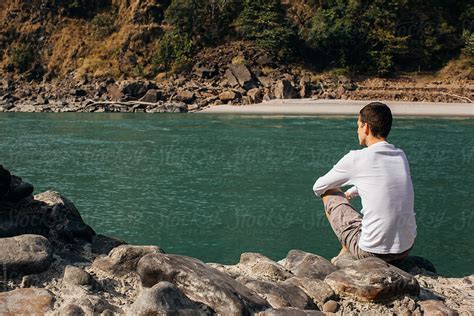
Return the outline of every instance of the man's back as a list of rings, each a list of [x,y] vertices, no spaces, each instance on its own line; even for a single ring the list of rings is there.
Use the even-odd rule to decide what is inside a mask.
[[[416,236],[416,225],[414,209],[414,195],[408,162],[403,151],[384,141],[374,144],[367,148],[355,152],[354,159],[354,172],[351,181],[356,187],[362,202],[362,231],[358,246],[363,250],[376,253],[401,253],[412,246]]]
[[[416,235],[416,225],[414,209],[414,195],[408,162],[403,151],[384,141],[380,141],[364,149],[351,151],[346,155],[324,176],[319,178],[313,186],[314,193],[319,196],[328,189],[348,185],[354,185],[353,193],[357,193],[361,198],[363,207],[361,211],[363,215],[361,233],[358,246],[363,250],[374,253],[384,254],[391,253],[400,253],[408,249],[413,245]]]

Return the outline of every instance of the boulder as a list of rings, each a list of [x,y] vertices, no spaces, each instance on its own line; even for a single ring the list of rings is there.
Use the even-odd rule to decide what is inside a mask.
[[[0,293],[0,315],[43,315],[52,309],[53,305],[54,299],[50,292],[44,289],[32,288],[22,288],[7,292]]]
[[[458,315],[458,313],[445,305],[442,301],[434,300],[427,300],[423,301],[419,301],[418,304],[420,305],[424,315],[429,316],[454,316]]]
[[[263,100],[263,95],[262,91],[258,88],[252,88],[254,89],[251,89],[247,92],[247,96],[249,96],[252,103],[256,104],[257,103],[261,103]]]
[[[292,272],[296,276],[300,277],[304,277],[312,279],[318,279],[322,280],[328,275],[333,272],[337,270],[329,261],[322,257],[314,254],[309,253],[299,250],[290,250],[287,255],[283,262],[284,267]]]
[[[162,97],[162,92],[155,89],[151,89],[146,92],[146,94],[138,101],[152,103],[157,103]]]
[[[265,76],[259,76],[257,78],[261,85],[266,88],[270,88],[272,85],[274,81],[273,79]]]
[[[65,267],[64,273],[62,281],[63,285],[70,286],[83,286],[90,285],[91,283],[92,278],[91,277],[87,272],[82,269],[78,267],[68,265],[68,266]]]
[[[142,97],[151,89],[155,89],[156,85],[153,83],[149,81],[143,81],[137,80],[139,81],[131,80],[126,80],[118,83],[119,90],[122,94],[127,96],[131,98],[138,99]]]
[[[263,310],[269,307],[267,302],[249,289],[226,274],[213,268],[194,258],[185,256],[164,254],[149,254],[140,259],[137,268],[143,286],[150,287],[162,281],[170,282],[174,284],[187,296],[192,300],[204,303],[216,312],[220,314],[248,314]]]
[[[239,83],[237,79],[230,69],[226,69],[225,74],[226,80],[227,78],[227,82],[226,84],[230,85],[232,87],[238,87],[239,85]]]
[[[293,307],[301,309],[317,309],[317,307],[309,296],[301,289],[293,284],[280,282],[273,282],[257,280],[247,277],[239,277],[237,280],[255,292],[263,298],[274,308],[289,307]]]
[[[294,276],[282,266],[263,255],[259,253],[242,253],[240,259],[238,266],[242,274],[258,280],[267,281],[272,282],[283,281]]]
[[[148,315],[184,315],[188,316],[195,315],[206,315],[207,313],[197,304],[192,301],[181,292],[174,284],[167,282],[159,282],[151,288],[143,290],[134,303],[132,304],[127,312],[127,315],[145,316]]]
[[[321,306],[330,299],[335,297],[335,294],[331,287],[323,281],[318,279],[312,279],[304,277],[294,277],[285,281],[285,283],[292,284],[300,288],[315,302]]]
[[[240,93],[239,95],[237,92],[230,90],[226,91],[225,91],[219,94],[219,98],[223,103],[227,103],[231,101],[235,100],[240,97]]]
[[[102,258],[98,258],[92,263],[92,267],[117,276],[123,276],[136,271],[137,264],[142,257],[148,254],[155,254],[164,252],[159,246],[145,246],[123,245],[120,246],[113,248],[107,256]]]
[[[216,65],[213,64],[209,65],[204,64],[200,62],[199,62],[195,64],[193,68],[193,72],[197,77],[205,79],[209,79],[214,77],[217,73]]]
[[[176,99],[178,100],[185,103],[192,103],[195,99],[195,94],[192,92],[188,90],[180,90],[177,92]]]
[[[254,83],[251,72],[249,70],[246,65],[240,64],[228,64],[228,69],[235,78],[240,86],[246,90],[247,90],[251,89],[254,85]],[[231,84],[229,76],[226,77]]]
[[[296,97],[296,93],[290,81],[286,79],[284,79],[278,81],[274,89],[274,94],[275,98],[280,99],[289,99],[294,98]]]
[[[42,272],[48,269],[52,261],[52,248],[47,238],[37,235],[22,235],[10,238],[0,238],[0,265],[6,273],[8,277],[12,278],[30,274],[34,274]]]
[[[359,260],[353,262],[353,264],[332,273],[327,276],[325,280],[337,294],[342,295],[351,296],[360,301],[380,301],[391,300],[403,295],[418,295],[420,292],[420,287],[417,280],[411,275],[393,266],[378,258],[372,257]]]

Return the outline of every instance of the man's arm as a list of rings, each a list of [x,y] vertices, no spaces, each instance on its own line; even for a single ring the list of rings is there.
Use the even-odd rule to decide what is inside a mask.
[[[321,197],[327,190],[340,187],[341,186],[349,184],[352,175],[353,169],[353,158],[354,153],[352,151],[347,154],[325,175],[321,177],[317,180],[313,186],[313,190],[317,197]]]

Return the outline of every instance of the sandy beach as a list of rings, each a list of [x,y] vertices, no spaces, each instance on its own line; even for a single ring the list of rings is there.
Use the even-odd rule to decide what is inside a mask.
[[[337,100],[288,99],[282,100],[280,99],[256,104],[240,106],[241,105],[225,105],[211,106],[204,109],[199,113],[218,113],[241,114],[261,114],[284,115],[327,115],[348,116],[357,115],[360,109],[370,102],[369,101]],[[428,117],[432,116],[441,117],[474,117],[474,104],[470,103],[445,103],[423,102],[406,102],[384,101],[391,109],[394,116],[424,116]]]

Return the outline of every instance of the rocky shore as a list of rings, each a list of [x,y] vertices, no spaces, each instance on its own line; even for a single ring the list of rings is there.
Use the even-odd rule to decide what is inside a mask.
[[[412,76],[408,76],[391,79],[353,79],[343,75],[317,73],[300,66],[284,66],[276,64],[273,59],[261,51],[254,48],[248,43],[242,42],[208,51],[204,51],[194,58],[194,65],[191,70],[180,75],[161,73],[151,80],[123,78],[118,80],[111,78],[92,78],[85,76],[78,78],[75,72],[64,78],[52,78],[46,73],[41,81],[28,79],[33,73],[20,77],[12,75],[0,79],[0,112],[144,112],[148,113],[167,112],[192,112],[221,104],[242,105],[255,104],[275,99],[297,99],[302,98],[356,100],[384,100],[418,102],[447,102],[472,103],[474,99],[474,82],[471,78],[451,76],[443,80],[435,77],[422,79]]]
[[[140,315],[358,315],[472,315],[474,308],[474,275],[458,278],[447,278],[437,274],[434,266],[426,259],[415,256],[390,264],[375,258],[355,260],[349,257],[340,258],[334,264],[319,255],[291,249],[286,257],[276,263],[261,253],[243,253],[239,262],[234,265],[206,263],[191,257],[167,253],[161,247],[130,245],[119,239],[98,234],[85,223],[73,203],[56,192],[49,191],[31,196],[30,186],[17,177],[12,181],[8,180],[8,173],[2,173],[0,184],[10,184],[0,188],[0,261],[2,268],[0,303],[0,315],[24,314],[29,315],[113,315],[117,314]]]

